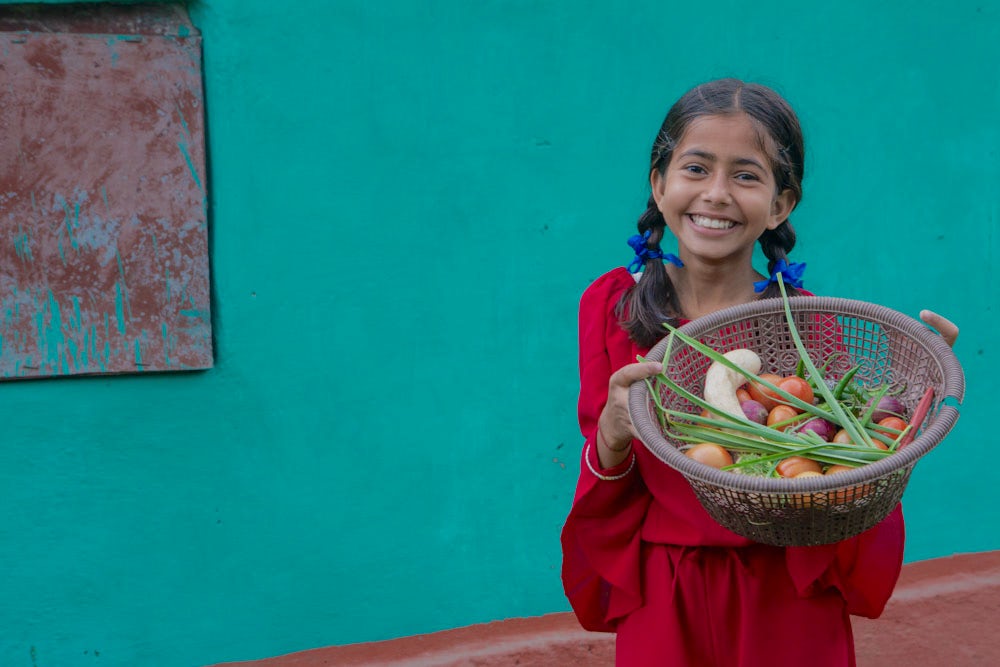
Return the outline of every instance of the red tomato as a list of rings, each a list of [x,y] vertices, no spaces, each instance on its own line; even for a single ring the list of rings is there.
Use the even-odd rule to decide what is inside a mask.
[[[822,467],[818,462],[804,457],[796,456],[791,456],[782,460],[776,465],[776,470],[781,477],[797,477],[806,472],[811,472],[817,474],[822,474]]]
[[[836,443],[845,444],[853,444],[853,441],[851,437],[845,429],[841,429],[837,431],[832,440],[832,442]]]
[[[832,465],[827,468],[824,474],[828,475],[835,474],[842,472],[846,472],[855,469],[851,467],[843,465]]]
[[[790,406],[784,405],[777,405],[769,411],[766,425],[774,427],[779,430],[783,431],[791,424],[786,424],[779,426],[775,426],[775,424],[797,417],[799,413],[795,409]]]
[[[770,411],[779,404],[775,393],[755,382],[748,383],[748,391],[752,399],[757,401],[763,405]],[[775,385],[782,379],[779,375],[765,373],[757,376]]]
[[[845,429],[839,429],[831,442],[843,444],[855,444]],[[876,439],[872,438],[873,444],[878,448],[884,450],[888,450],[888,446]]]
[[[733,463],[732,457],[726,449],[719,445],[712,443],[699,443],[686,450],[685,455],[692,459],[714,468],[720,468]]]
[[[899,417],[889,416],[879,421],[877,425],[898,431],[902,431],[907,427],[907,423]]]
[[[736,395],[738,402],[742,403],[748,400],[753,400],[751,395],[745,387],[741,387],[736,390]]]
[[[812,404],[814,397],[814,393],[812,388],[808,381],[797,376],[791,376],[781,379],[777,384],[778,387],[806,403]]]

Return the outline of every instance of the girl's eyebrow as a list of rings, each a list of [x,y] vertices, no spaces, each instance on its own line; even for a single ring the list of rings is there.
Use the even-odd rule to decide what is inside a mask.
[[[692,156],[701,158],[707,161],[713,162],[717,160],[716,155],[712,153],[698,149],[689,149],[681,154],[680,157]],[[742,166],[747,165],[754,166],[764,171],[764,166],[757,160],[747,157],[733,159],[733,164]]]

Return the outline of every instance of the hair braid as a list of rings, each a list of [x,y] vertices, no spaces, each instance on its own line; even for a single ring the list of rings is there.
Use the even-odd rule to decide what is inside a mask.
[[[674,288],[662,260],[646,262],[642,275],[637,284],[625,293],[616,307],[616,313],[633,340],[642,347],[651,347],[663,334],[662,322],[668,322],[676,326],[679,312],[679,306]],[[648,200],[646,209],[640,217],[637,224],[638,232],[643,235],[648,229],[651,233],[646,245],[650,250],[659,249],[666,224],[652,194]],[[650,323],[657,323],[654,328]]]
[[[768,261],[767,271],[771,274],[779,260],[784,260],[788,263],[788,255],[794,247],[796,242],[796,234],[790,222],[786,220],[773,230],[766,230],[758,239],[762,250]],[[761,293],[760,298],[767,298],[780,297],[780,288],[773,282]],[[793,287],[786,284],[786,290],[790,296],[797,295],[798,291]]]

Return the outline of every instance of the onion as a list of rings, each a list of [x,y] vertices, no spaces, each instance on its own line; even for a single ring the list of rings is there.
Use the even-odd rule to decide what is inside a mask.
[[[768,416],[768,409],[761,403],[752,399],[741,402],[741,407],[744,414],[749,420],[761,424],[766,424]]]
[[[822,418],[816,417],[806,422],[799,430],[799,432],[810,431],[814,432],[825,441],[829,442],[837,430],[832,423]]]
[[[899,399],[894,396],[883,396],[879,401],[872,415],[871,419],[873,423],[877,423],[887,417],[892,416],[899,417],[905,419],[905,407]]]

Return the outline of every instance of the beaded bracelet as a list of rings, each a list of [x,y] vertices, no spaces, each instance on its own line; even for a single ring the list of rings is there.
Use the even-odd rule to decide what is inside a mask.
[[[596,470],[589,459],[590,444],[588,442],[584,454],[584,458],[589,469],[597,478],[606,481],[615,481],[623,478],[629,474],[635,466],[636,456],[634,452],[632,452],[632,457],[629,467],[622,473],[611,476],[603,475]]]

